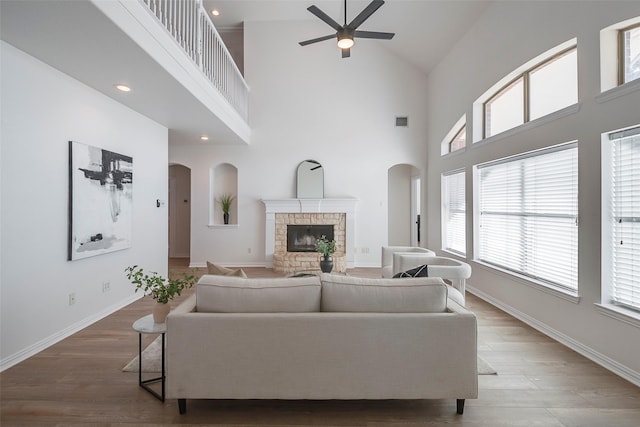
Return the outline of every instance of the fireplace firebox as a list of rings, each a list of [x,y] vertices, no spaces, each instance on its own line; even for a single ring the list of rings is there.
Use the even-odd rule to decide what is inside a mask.
[[[287,252],[314,252],[316,251],[315,247],[316,241],[324,235],[329,241],[334,239],[334,225],[287,225]]]

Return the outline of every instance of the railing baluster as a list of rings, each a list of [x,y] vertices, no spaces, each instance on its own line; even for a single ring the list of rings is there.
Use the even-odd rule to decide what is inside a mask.
[[[248,116],[248,87],[229,52],[221,39],[202,4],[202,0],[140,0],[156,18],[167,30],[178,44],[200,69],[210,82],[239,114],[246,120]]]

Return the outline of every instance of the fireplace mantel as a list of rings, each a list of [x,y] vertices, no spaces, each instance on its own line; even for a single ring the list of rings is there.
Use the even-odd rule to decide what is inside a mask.
[[[346,231],[345,251],[347,268],[354,268],[354,254],[355,240],[354,236],[355,228],[355,214],[357,199],[353,198],[342,198],[338,199],[330,198],[325,198],[321,199],[262,199],[265,206],[265,261],[268,267],[273,267],[273,257],[275,245],[275,213],[344,213],[346,217],[345,231]]]

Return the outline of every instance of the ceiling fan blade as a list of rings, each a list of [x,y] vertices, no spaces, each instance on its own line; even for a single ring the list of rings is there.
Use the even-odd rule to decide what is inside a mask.
[[[346,48],[348,49],[341,49],[342,51],[342,58],[346,58],[350,57],[350,48]]]
[[[376,39],[380,39],[389,40],[393,38],[395,34],[395,33],[378,32],[364,31],[355,31],[354,33],[354,37],[363,38]]]
[[[336,34],[331,34],[333,35],[329,35],[316,38],[300,42],[298,43],[302,46],[305,46],[310,44],[322,41],[331,39],[332,38],[336,38]]]
[[[314,5],[311,6],[307,8],[307,10],[316,16],[329,25],[337,31],[343,28],[342,27],[342,26],[338,24],[338,23],[317,7]]]
[[[354,30],[356,29],[367,19],[378,9],[385,3],[381,0],[374,0],[357,16],[352,20],[348,27]]]

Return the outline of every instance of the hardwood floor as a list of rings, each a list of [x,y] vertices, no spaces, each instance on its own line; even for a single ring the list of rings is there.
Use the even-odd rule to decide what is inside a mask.
[[[151,312],[153,302],[149,297],[130,305],[0,374],[1,390],[0,422],[2,426],[57,425],[198,424],[240,426],[309,426],[314,425],[361,426],[551,426],[636,427],[640,425],[640,389],[474,296],[468,294],[467,307],[477,314],[479,325],[479,353],[498,371],[498,375],[479,375],[479,399],[467,400],[464,416],[455,415],[455,400],[395,401],[232,401],[190,400],[187,414],[179,416],[176,401],[160,402],[137,385],[137,374],[121,372],[122,367],[137,354],[137,335],[130,327],[136,319]],[[249,277],[270,277],[279,275],[265,268],[245,268]],[[353,269],[348,274],[365,277],[378,277],[380,269]],[[172,259],[171,270],[178,272],[187,269],[184,262]],[[176,301],[174,305],[194,291],[190,290]],[[148,343],[155,337],[146,336]]]

